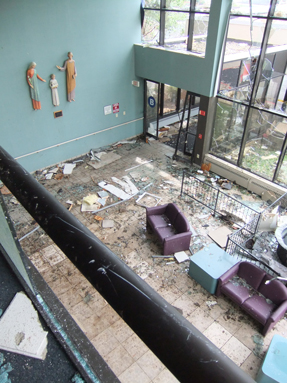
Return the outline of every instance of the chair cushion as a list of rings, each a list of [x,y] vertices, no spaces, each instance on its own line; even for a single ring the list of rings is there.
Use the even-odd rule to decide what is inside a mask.
[[[240,263],[239,269],[237,275],[241,278],[245,280],[247,284],[248,284],[256,290],[258,290],[259,286],[266,274],[263,270],[253,264],[245,261]]]
[[[166,226],[168,227],[156,228],[154,230],[155,232],[158,236],[161,242],[162,244],[164,240],[164,239],[168,237],[174,236],[176,233],[175,229],[171,226]]]
[[[229,281],[221,287],[221,292],[228,297],[234,302],[240,305],[247,299],[249,298],[249,291],[247,287],[240,285],[235,285],[231,282]]]
[[[264,325],[271,314],[275,309],[276,305],[271,302],[267,302],[267,300],[263,297],[258,295],[254,295],[246,300],[241,306],[243,310],[247,312],[254,318]]]
[[[263,280],[260,285],[258,289],[259,292],[267,298],[271,300],[274,304],[279,305],[283,302],[287,300],[287,290],[286,286],[281,283],[280,281],[276,280],[271,281],[268,285],[265,284],[266,280],[270,279],[270,276],[267,275]]]
[[[175,228],[178,233],[182,233],[190,231],[190,227],[189,223],[182,213],[180,211],[177,216],[175,220],[174,225]]]
[[[148,221],[153,228],[164,227],[170,226],[168,218],[164,215],[152,215],[147,217]]]
[[[165,210],[165,214],[169,220],[172,225],[174,225],[174,223],[178,214],[180,211],[180,210],[177,205],[173,203],[169,203],[166,208]]]

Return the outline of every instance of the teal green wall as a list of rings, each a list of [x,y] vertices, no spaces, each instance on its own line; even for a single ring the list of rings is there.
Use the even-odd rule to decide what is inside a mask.
[[[232,1],[230,0],[213,0],[211,4],[210,15],[208,29],[208,35],[206,45],[206,53],[204,58],[199,57],[188,53],[181,53],[173,51],[169,51],[163,48],[154,48],[141,45],[135,45],[136,69],[136,74],[143,78],[164,83],[200,94],[209,97],[214,96],[216,91],[216,83],[218,70],[222,54],[222,48]]]
[[[0,56],[1,78],[0,107],[0,145],[19,161],[29,172],[85,153],[91,149],[112,143],[142,133],[143,101],[143,81],[139,89],[131,85],[132,80],[140,78],[135,77],[133,44],[141,42],[140,9],[140,1],[130,0],[81,0],[9,0],[0,4]],[[76,90],[76,101],[71,103],[67,102],[66,93],[66,74],[57,70],[56,65],[62,66],[69,50],[73,52],[78,72]],[[38,81],[42,110],[33,110],[26,77],[27,66],[34,60],[37,64],[37,73],[48,82]],[[60,107],[53,107],[51,97],[51,91],[48,85],[51,73],[55,73],[59,86]],[[113,114],[105,116],[103,107],[118,102],[120,106],[118,117]],[[54,120],[53,112],[59,109],[63,110],[63,117]]]

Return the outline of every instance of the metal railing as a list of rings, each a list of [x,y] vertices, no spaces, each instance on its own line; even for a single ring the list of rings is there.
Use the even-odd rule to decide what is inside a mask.
[[[248,224],[248,230],[255,235],[256,232],[261,213],[250,207],[240,201],[225,193],[219,189],[195,177],[194,174],[184,171],[183,173],[181,189],[181,195],[188,199],[190,198],[200,203],[212,211],[212,215],[218,214],[237,223],[241,223],[241,226]]]
[[[247,260],[255,264],[261,268],[266,272],[272,276],[277,276],[280,274],[272,268],[269,264],[253,255],[246,246],[252,246],[254,235],[252,231],[250,231],[250,224],[247,224],[232,234],[228,236],[227,242],[225,250],[228,254],[232,255],[240,260]]]
[[[186,198],[186,203],[193,199],[211,210],[214,217],[216,214],[236,223],[241,223],[241,227],[228,237],[225,251],[239,259],[247,259],[251,262],[262,268],[271,275],[276,276],[280,274],[263,259],[258,257],[251,252],[252,242],[258,231],[266,220],[271,220],[275,211],[281,212],[287,209],[287,193],[280,196],[266,208],[258,211],[227,194],[210,184],[199,179],[188,171],[184,171],[182,179],[181,196]],[[271,241],[273,253],[276,248],[277,241],[274,234]]]

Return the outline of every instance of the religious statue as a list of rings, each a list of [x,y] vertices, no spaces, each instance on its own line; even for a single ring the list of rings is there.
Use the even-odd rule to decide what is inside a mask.
[[[30,93],[32,101],[33,107],[36,111],[37,110],[41,109],[41,105],[39,97],[39,92],[38,87],[37,78],[42,81],[45,82],[47,81],[43,79],[37,74],[36,68],[36,64],[37,63],[33,62],[29,65],[26,75],[27,77],[27,81],[30,88]]]
[[[75,101],[75,95],[76,79],[77,73],[75,63],[72,52],[68,52],[68,58],[65,62],[64,67],[56,66],[59,70],[64,71],[66,71],[67,87],[67,97],[69,102],[74,101]]]
[[[55,77],[55,74],[51,74],[50,78],[51,76],[50,82],[49,84],[52,91],[52,101],[54,106],[58,106],[60,104],[59,100],[58,89],[57,91],[58,85],[58,83]]]

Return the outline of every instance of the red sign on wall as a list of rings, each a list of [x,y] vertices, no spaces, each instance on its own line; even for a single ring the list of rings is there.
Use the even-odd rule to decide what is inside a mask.
[[[119,103],[115,103],[117,104],[113,104],[113,113],[118,113],[119,111]]]

